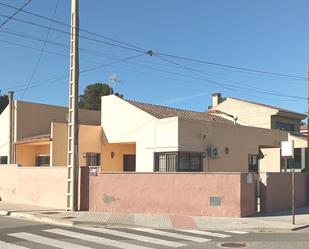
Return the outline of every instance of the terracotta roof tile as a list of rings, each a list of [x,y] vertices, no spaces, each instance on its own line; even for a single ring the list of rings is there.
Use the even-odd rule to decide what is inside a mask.
[[[224,123],[233,124],[233,122],[229,120],[216,115],[212,115],[206,112],[201,112],[186,110],[168,107],[159,105],[151,104],[144,103],[130,100],[125,100],[129,103],[140,109],[157,118],[160,119],[172,117],[178,117],[184,119],[202,120],[207,121],[212,121]]]

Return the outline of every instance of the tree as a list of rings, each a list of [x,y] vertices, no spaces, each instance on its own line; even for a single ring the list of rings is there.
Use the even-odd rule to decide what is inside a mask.
[[[79,107],[82,108],[92,110],[101,110],[101,97],[103,96],[110,95],[114,93],[113,89],[108,85],[104,83],[93,83],[95,84],[91,84],[86,87],[83,94],[79,96]],[[123,94],[115,93],[115,95],[121,98],[123,98]]]
[[[6,95],[0,95],[0,114],[4,111],[7,106],[9,102],[8,96]]]

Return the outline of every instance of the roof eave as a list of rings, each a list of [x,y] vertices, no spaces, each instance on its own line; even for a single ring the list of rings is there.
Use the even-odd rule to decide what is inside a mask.
[[[277,114],[275,115],[281,116],[288,117],[300,120],[306,119],[304,118],[308,117],[304,114],[293,112],[286,111],[282,110],[278,110]]]

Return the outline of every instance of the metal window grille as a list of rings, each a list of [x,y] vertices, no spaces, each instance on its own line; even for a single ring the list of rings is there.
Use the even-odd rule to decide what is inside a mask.
[[[86,166],[100,166],[101,164],[101,157],[99,153],[86,153],[85,157],[86,159]]]
[[[258,155],[250,155],[248,156],[249,172],[258,172],[259,168],[258,170]]]
[[[45,155],[43,156],[38,156],[37,159],[37,166],[50,166],[50,157],[49,155]]]
[[[276,123],[276,129],[287,131],[293,131],[291,132],[295,131],[295,125],[293,124],[286,123],[278,121]]]
[[[8,162],[8,156],[0,156],[0,164],[7,164]]]
[[[201,153],[179,152],[161,152],[159,153],[155,153],[154,158],[155,156],[155,171],[164,172],[185,172],[202,171],[202,155]]]

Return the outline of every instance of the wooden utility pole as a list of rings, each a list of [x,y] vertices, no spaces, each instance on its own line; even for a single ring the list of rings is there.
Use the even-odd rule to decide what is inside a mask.
[[[70,53],[70,64],[69,95],[68,118],[68,144],[67,167],[68,171],[67,190],[67,211],[74,211],[78,210],[78,184],[79,174],[78,151],[78,107],[79,73],[79,7],[79,0],[71,0],[71,20]]]

